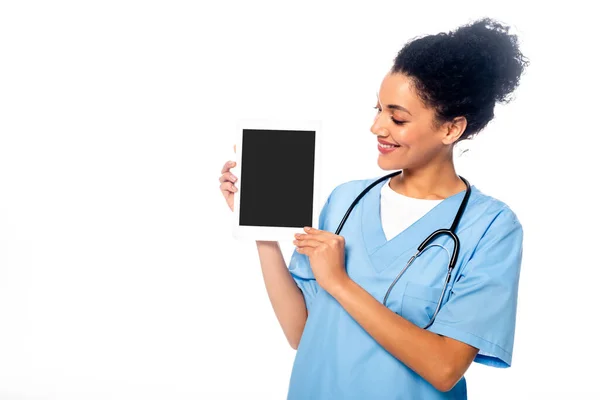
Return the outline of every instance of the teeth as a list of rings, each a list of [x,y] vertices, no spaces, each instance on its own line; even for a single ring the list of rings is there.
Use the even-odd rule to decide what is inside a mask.
[[[379,143],[379,146],[383,148],[393,148],[398,146],[392,145],[386,145]]]

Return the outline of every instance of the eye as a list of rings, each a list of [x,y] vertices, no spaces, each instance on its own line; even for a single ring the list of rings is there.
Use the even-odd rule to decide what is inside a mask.
[[[403,125],[408,121],[403,121],[397,120],[392,117],[390,117],[394,124],[399,125],[399,126]],[[376,110],[377,110],[378,115],[382,110],[378,106],[374,106],[376,107],[372,107]]]

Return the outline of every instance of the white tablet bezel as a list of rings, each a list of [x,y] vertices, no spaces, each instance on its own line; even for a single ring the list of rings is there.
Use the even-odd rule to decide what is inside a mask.
[[[315,131],[315,164],[313,190],[313,206],[312,227],[318,228],[319,217],[321,204],[321,145],[322,125],[321,121],[315,120],[271,120],[243,119],[236,122],[236,151],[235,156],[236,166],[230,171],[239,179],[234,183],[238,189],[234,194],[233,229],[233,235],[236,239],[243,240],[272,241],[287,241],[291,243],[294,239],[294,234],[304,232],[303,228],[279,227],[259,227],[239,225],[241,186],[243,175],[242,155],[243,151],[243,130],[248,129],[286,130]]]

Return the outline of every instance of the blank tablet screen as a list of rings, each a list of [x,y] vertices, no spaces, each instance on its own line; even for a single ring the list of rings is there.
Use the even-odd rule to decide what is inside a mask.
[[[244,129],[242,138],[240,204],[239,225],[301,228],[312,225],[313,211],[313,192],[315,176],[315,131],[252,129]]]

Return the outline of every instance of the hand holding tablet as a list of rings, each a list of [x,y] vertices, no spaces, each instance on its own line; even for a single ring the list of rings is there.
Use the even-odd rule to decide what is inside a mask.
[[[235,161],[229,161],[225,163],[222,169],[220,179],[219,177],[220,185],[220,189],[229,207],[233,212],[234,208],[234,195],[238,190],[235,184],[237,178],[230,170],[236,166]],[[234,147],[234,153],[235,151],[235,145]]]
[[[229,204],[232,195],[233,199],[233,235],[238,239],[274,241],[291,239],[295,233],[303,233],[303,227],[307,226],[318,227],[320,196],[320,146],[321,124],[317,121],[273,121],[243,120],[238,122],[237,131],[237,144],[235,165],[226,164],[221,172],[221,189]]]

